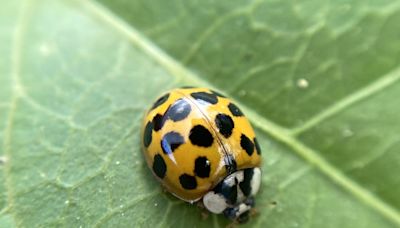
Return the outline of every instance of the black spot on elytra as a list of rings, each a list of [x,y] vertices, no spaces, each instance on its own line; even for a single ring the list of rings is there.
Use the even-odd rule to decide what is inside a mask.
[[[215,104],[219,101],[218,100],[217,95],[204,92],[193,92],[195,93],[191,93],[191,96],[197,100],[203,101],[208,103]]]
[[[170,94],[168,93],[164,95],[157,99],[157,101],[155,102],[150,110],[152,110],[158,107],[164,103],[168,100]]]
[[[250,169],[244,169],[243,171],[244,175],[244,179],[240,184],[239,182],[239,186],[245,196],[249,196],[251,192],[251,182],[253,175],[253,168],[248,168]]]
[[[256,150],[257,154],[261,154],[261,149],[259,144],[256,138],[254,138],[254,143]]]
[[[237,169],[237,164],[235,159],[232,154],[228,154],[224,156],[224,161],[225,167],[227,171],[228,175],[234,173]]]
[[[212,93],[219,97],[222,97],[224,98],[227,97],[222,94],[216,91],[212,90],[210,90]]]
[[[167,169],[167,167],[165,162],[163,158],[160,154],[156,154],[154,157],[153,167],[152,165],[152,167],[154,172],[159,178],[163,179],[165,176]]]
[[[191,106],[186,100],[182,99],[178,99],[168,108],[165,114],[165,118],[170,119],[175,122],[182,120],[188,116],[191,111]]]
[[[229,115],[223,114],[218,114],[215,119],[215,121],[216,125],[219,130],[219,131],[225,138],[229,138],[231,136],[233,128],[234,128],[234,123],[232,119]]]
[[[241,140],[240,143],[241,147],[245,150],[248,155],[251,156],[253,154],[254,150],[254,145],[253,143],[246,135],[242,134],[241,136]]]
[[[147,147],[151,144],[152,138],[152,134],[153,126],[152,122],[148,122],[145,127],[143,137],[143,143],[145,147]]]
[[[231,103],[228,106],[229,109],[233,116],[240,117],[238,116],[243,116],[243,113],[241,111],[235,104]]]
[[[195,177],[187,174],[182,174],[179,178],[180,183],[183,188],[188,190],[192,190],[196,188],[197,186],[197,182]]]
[[[189,134],[189,138],[192,144],[195,145],[203,147],[210,147],[213,143],[213,137],[209,130],[204,127],[205,126],[199,125],[195,125],[191,130]]]
[[[159,131],[163,126],[165,122],[165,120],[163,116],[164,115],[158,114],[155,116],[154,117],[152,121],[153,125],[155,131]]]
[[[164,136],[161,141],[161,145],[162,149],[165,154],[172,154],[174,151],[176,149],[182,144],[184,143],[184,138],[179,133],[172,131],[164,135]]]
[[[196,158],[195,163],[195,167],[194,172],[196,176],[203,178],[209,177],[210,171],[211,166],[209,160],[205,157],[201,156],[203,157],[200,157]]]

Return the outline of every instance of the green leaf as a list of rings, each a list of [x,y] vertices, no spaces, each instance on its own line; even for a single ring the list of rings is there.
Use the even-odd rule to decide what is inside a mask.
[[[396,173],[400,164],[399,118],[400,60],[400,2],[387,0],[313,1],[228,0],[218,1],[130,1],[114,0],[84,1],[16,0],[1,2],[0,15],[0,149],[0,227],[210,227],[224,227],[230,223],[223,216],[204,215],[204,210],[179,200],[163,191],[145,164],[140,147],[140,127],[144,111],[161,92],[178,86],[187,85],[211,87],[233,98],[247,115],[255,127],[263,152],[263,185],[257,200],[257,213],[245,227],[395,227],[400,225],[400,178]]]

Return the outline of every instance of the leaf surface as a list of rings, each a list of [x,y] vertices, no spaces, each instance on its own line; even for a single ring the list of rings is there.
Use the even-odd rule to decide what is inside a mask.
[[[395,174],[400,164],[398,101],[400,86],[400,4],[396,1],[308,1],[171,1],[83,1],[17,0],[3,3],[0,14],[0,108],[0,227],[128,227],[132,226],[151,227],[223,227],[230,223],[220,216],[205,215],[200,208],[181,202],[162,190],[146,166],[140,150],[140,125],[144,112],[158,95],[169,89],[184,85],[209,86],[233,98],[243,110],[255,127],[263,152],[263,185],[257,200],[258,212],[246,226],[253,227],[395,227],[400,225],[399,176]]]

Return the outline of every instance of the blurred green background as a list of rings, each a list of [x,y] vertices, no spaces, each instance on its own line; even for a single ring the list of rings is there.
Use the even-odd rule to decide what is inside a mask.
[[[163,191],[146,166],[140,151],[140,126],[144,111],[157,96],[168,89],[184,85],[211,87],[233,98],[243,110],[254,126],[263,151],[263,185],[257,200],[258,212],[245,227],[400,227],[400,221],[400,153],[400,118],[400,2],[393,0],[222,0],[218,1],[182,0],[113,0],[86,1],[70,0],[15,0],[1,2],[0,17],[0,227],[224,227],[231,223],[221,216],[205,215],[202,209],[180,201]]]

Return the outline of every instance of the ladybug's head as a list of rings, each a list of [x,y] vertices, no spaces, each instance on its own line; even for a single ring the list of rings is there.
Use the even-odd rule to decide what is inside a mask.
[[[254,195],[258,192],[261,181],[261,169],[257,167],[255,168],[248,168],[243,170],[239,170],[231,174],[224,179],[212,190],[207,193],[203,198],[203,203],[210,212],[218,214],[223,213],[227,217],[240,223],[246,222],[249,218],[249,212],[254,206]]]

